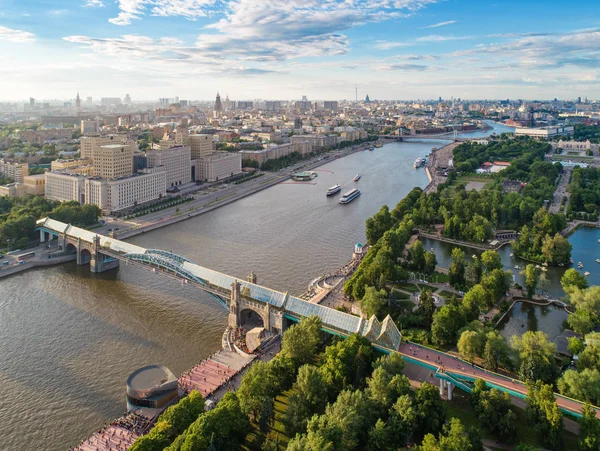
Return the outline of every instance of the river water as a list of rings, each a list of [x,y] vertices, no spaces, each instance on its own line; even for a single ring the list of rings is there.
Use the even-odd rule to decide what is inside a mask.
[[[219,303],[197,289],[140,269],[124,265],[119,270],[99,275],[90,274],[89,268],[66,265],[28,272],[0,281],[0,383],[3,392],[0,398],[0,450],[60,450],[76,444],[96,428],[123,413],[125,406],[125,380],[130,373],[141,365],[163,363],[178,375],[218,349],[227,319],[227,313]],[[424,187],[427,183],[425,171],[412,168],[414,160],[427,154],[440,142],[391,143],[372,152],[363,151],[318,167],[319,175],[312,183],[284,183],[198,217],[133,238],[130,242],[147,247],[173,251],[197,263],[242,278],[255,270],[260,284],[298,295],[305,291],[311,279],[344,265],[351,256],[355,242],[364,242],[364,221],[386,203],[392,207],[415,186]],[[325,189],[338,183],[346,190],[358,186],[363,194],[349,205],[338,205],[337,196],[326,198]],[[352,179],[359,172],[363,178],[356,184]]]

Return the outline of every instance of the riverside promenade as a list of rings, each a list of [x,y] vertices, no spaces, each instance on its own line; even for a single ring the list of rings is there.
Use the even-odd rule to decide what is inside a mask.
[[[183,396],[193,390],[198,390],[206,400],[211,400],[216,404],[227,392],[237,389],[246,370],[254,361],[268,361],[278,354],[281,344],[280,340],[276,340],[269,345],[265,351],[258,355],[244,356],[238,353],[224,349],[217,352],[212,355],[181,375],[178,380],[179,394]],[[126,412],[124,415],[96,431],[88,438],[75,447],[67,449],[69,451],[125,451],[134,443],[136,439],[148,433],[158,416],[150,417],[143,414],[143,409],[137,412]]]

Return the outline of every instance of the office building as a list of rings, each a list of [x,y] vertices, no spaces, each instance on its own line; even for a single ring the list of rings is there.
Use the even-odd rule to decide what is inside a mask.
[[[80,132],[84,135],[91,134],[95,134],[99,133],[100,125],[99,121],[91,120],[81,120],[80,127]]]
[[[237,101],[236,104],[236,109],[242,110],[245,109],[249,109],[253,108],[253,102],[251,101]]]
[[[137,144],[122,144],[118,143],[98,146],[94,148],[92,157],[94,169],[94,175],[100,177],[110,179],[114,179],[133,174],[133,155],[137,148]]]
[[[207,156],[213,153],[215,149],[213,143],[213,136],[208,134],[199,134],[195,135],[190,135],[182,139],[182,143],[190,147],[191,151],[191,159],[194,160]]]
[[[103,97],[105,98],[101,98],[101,105],[104,106],[121,105],[121,102],[122,104],[121,98]]]
[[[48,199],[58,201],[76,201],[82,204],[85,203],[85,190],[84,185],[87,176],[66,172],[45,172],[45,195]]]
[[[265,110],[268,111],[277,111],[281,109],[282,108],[281,103],[281,101],[266,101],[265,104]]]
[[[103,212],[107,213],[119,211],[161,198],[166,195],[166,170],[162,167],[157,168],[147,168],[136,174],[113,180],[95,177],[84,180],[84,199],[86,204],[94,204],[101,208]]]
[[[165,150],[156,150],[146,152],[147,163],[148,167],[164,167],[166,172],[166,183],[167,187],[177,186],[191,182],[191,149],[187,146],[178,146]]]
[[[324,109],[330,111],[334,111],[334,112],[338,110],[338,102],[336,101],[324,101]]]
[[[10,179],[16,183],[23,183],[23,179],[28,175],[28,163],[7,162],[9,161],[0,160],[0,177],[4,177]]]
[[[10,197],[8,198],[21,197],[27,195],[44,195],[45,191],[45,174],[38,174],[36,175],[26,176],[23,183],[12,183],[4,186],[0,186],[0,197]]]
[[[211,182],[221,180],[234,175],[241,173],[242,169],[241,165],[242,157],[242,153],[217,152],[200,158],[196,160],[196,176],[197,180],[207,181]]]
[[[56,160],[51,162],[51,171],[65,171],[78,174],[91,176],[94,175],[94,170],[91,159],[87,158],[88,159],[82,159]]]
[[[550,126],[548,127],[532,128],[528,128],[524,127],[516,128],[515,132],[515,136],[528,136],[539,139],[546,139],[551,138],[555,136],[572,136],[574,132],[574,126]]]
[[[92,160],[93,156],[93,152],[94,148],[99,146],[117,143],[122,144],[126,144],[128,141],[127,136],[123,134],[104,136],[98,134],[94,134],[96,135],[87,136],[80,138],[80,157],[83,159],[87,158]]]

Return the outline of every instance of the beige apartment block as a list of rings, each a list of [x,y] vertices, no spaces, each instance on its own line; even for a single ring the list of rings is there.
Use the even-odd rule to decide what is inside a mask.
[[[122,210],[140,204],[158,199],[166,195],[166,172],[163,167],[145,169],[134,175],[114,180],[110,180],[98,178],[90,178],[85,181],[85,203],[97,205],[106,213]]]
[[[94,175],[103,178],[114,179],[130,175],[134,172],[133,161],[133,155],[137,148],[137,144],[112,144],[95,147],[93,151],[93,157]]]
[[[95,147],[117,143],[122,144],[129,143],[126,134],[120,135],[116,135],[102,136],[98,134],[93,135],[81,137],[80,142],[80,158],[84,159],[86,158],[93,159],[93,151]]]
[[[190,135],[182,139],[183,144],[189,146],[191,150],[191,158],[194,160],[207,156],[213,153],[215,148],[213,142],[213,136],[208,134],[198,134],[194,135]]]
[[[12,179],[16,183],[23,183],[23,179],[28,175],[28,163],[19,163],[11,162],[0,160],[0,176],[5,177]]]
[[[242,156],[240,153],[217,152],[198,159],[196,172],[198,180],[207,181],[217,181],[238,174],[242,172],[241,164]]]
[[[146,152],[146,155],[149,167],[164,167],[166,171],[166,181],[167,187],[177,186],[191,182],[191,150],[189,146],[180,146],[170,148],[166,150],[155,150]]]
[[[85,201],[84,192],[84,186],[86,177],[83,175],[66,172],[45,172],[45,196],[49,199],[59,201],[76,201],[82,203]]]

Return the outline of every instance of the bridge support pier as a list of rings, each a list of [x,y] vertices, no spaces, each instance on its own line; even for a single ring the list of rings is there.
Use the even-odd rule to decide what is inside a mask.
[[[453,388],[453,384],[448,382],[447,385],[447,395],[448,401],[451,401],[452,399]]]
[[[108,271],[114,269],[118,268],[120,263],[118,259],[107,257],[99,253],[95,254],[90,261],[90,271],[93,273],[100,273]]]
[[[439,389],[440,393],[440,396],[443,396],[444,394],[446,382],[445,380],[440,378],[440,385]]]

